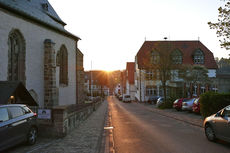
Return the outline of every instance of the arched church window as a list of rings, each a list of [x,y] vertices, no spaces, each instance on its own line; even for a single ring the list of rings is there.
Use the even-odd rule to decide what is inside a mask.
[[[182,64],[182,60],[183,60],[181,51],[177,49],[175,50],[171,53],[171,60],[173,64]]]
[[[68,53],[66,48],[65,45],[62,45],[57,55],[57,60],[56,58],[57,63],[57,67],[58,66],[60,67],[59,78],[59,83],[64,85],[68,85]]]
[[[195,51],[194,54],[193,61],[194,59],[194,64],[204,64],[204,56],[203,52],[199,49]]]
[[[12,30],[9,35],[8,40],[8,78],[9,81],[20,81],[25,85],[25,47],[25,41],[20,31],[18,30]]]

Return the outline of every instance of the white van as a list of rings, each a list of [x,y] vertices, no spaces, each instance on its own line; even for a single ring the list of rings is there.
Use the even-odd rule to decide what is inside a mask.
[[[124,94],[123,97],[123,102],[131,102],[131,98],[130,95],[126,94]]]

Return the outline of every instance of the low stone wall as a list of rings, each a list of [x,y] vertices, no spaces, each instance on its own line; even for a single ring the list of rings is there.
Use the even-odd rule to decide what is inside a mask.
[[[98,108],[101,103],[101,101],[97,102],[96,102],[79,107],[79,105],[62,106],[58,106],[54,107],[51,109],[52,115],[52,119],[50,120],[44,120],[38,119],[39,129],[39,136],[46,137],[63,137],[65,136],[81,124],[82,121],[86,120],[89,115]]]

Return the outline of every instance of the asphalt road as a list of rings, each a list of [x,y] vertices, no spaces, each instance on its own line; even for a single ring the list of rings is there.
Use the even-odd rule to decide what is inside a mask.
[[[114,97],[108,97],[109,111],[112,115],[112,124],[114,128],[113,132],[115,151],[117,153],[230,153],[230,148],[229,143],[219,141],[221,142],[216,143],[210,142],[205,137],[203,128],[199,127],[183,122],[176,120],[172,118],[163,116],[152,112],[147,109],[142,104],[132,103],[124,103],[119,101]]]

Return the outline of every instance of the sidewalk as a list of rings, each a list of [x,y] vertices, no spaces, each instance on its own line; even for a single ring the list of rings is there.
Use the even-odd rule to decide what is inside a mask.
[[[108,105],[107,101],[103,101],[99,108],[95,111],[77,128],[65,137],[60,139],[53,139],[49,141],[46,141],[46,143],[35,144],[34,146],[25,147],[21,148],[15,148],[15,153],[98,153],[99,150],[101,146],[102,133],[103,131],[104,123]]]
[[[135,104],[144,107],[150,111],[154,112],[155,113],[159,114],[163,116],[169,117],[180,121],[188,123],[195,126],[202,127],[203,125],[203,121],[202,116],[201,116],[197,114],[191,113],[187,111],[177,111],[174,109],[167,109],[161,110],[163,109],[159,109],[154,105],[153,105],[142,103],[137,103]]]

